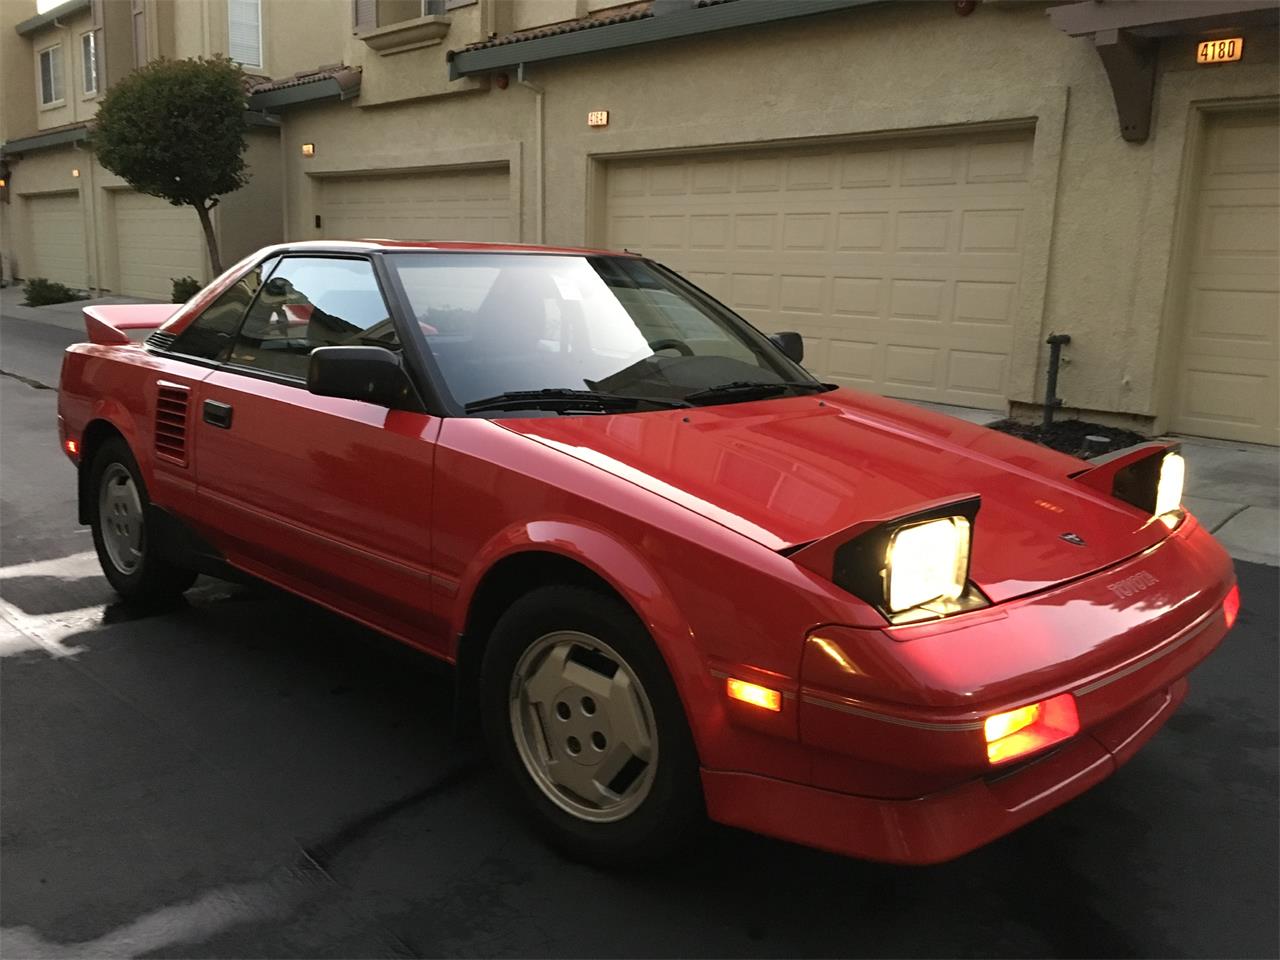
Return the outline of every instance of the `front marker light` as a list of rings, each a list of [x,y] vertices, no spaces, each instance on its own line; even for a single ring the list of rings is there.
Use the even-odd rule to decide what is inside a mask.
[[[1185,460],[1179,453],[1168,453],[1163,458],[1161,463],[1157,488],[1154,512],[1155,516],[1164,516],[1178,510],[1181,506],[1185,475]]]
[[[886,602],[890,611],[896,613],[941,600],[958,600],[964,593],[967,585],[971,523],[966,517],[952,516],[902,527],[893,534],[886,553]]]
[[[780,712],[782,708],[782,696],[779,691],[746,681],[735,678],[726,678],[726,693],[732,699],[773,712]]]

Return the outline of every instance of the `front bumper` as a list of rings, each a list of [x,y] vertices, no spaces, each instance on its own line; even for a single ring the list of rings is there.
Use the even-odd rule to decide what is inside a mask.
[[[779,718],[793,710],[803,764],[796,776],[760,776],[760,772],[704,770],[703,779],[709,814],[718,821],[849,855],[905,863],[931,863],[955,857],[1021,826],[1102,780],[1156,732],[1185,696],[1187,674],[1217,646],[1229,628],[1222,604],[1234,581],[1230,558],[1191,517],[1160,546],[1089,577],[969,615],[917,627],[876,629],[837,627],[815,630],[806,645],[798,687]],[[1081,733],[1044,753],[1000,767],[988,764],[982,722],[987,715],[1070,692],[1078,709]]]
[[[1160,729],[1184,698],[1188,682],[1182,678],[1093,731],[1077,737],[1056,750],[1014,768],[945,791],[909,800],[884,800],[845,794],[806,785],[743,773],[703,771],[702,780],[709,813],[719,822],[848,856],[904,864],[923,865],[950,860],[1005,835],[1084,792],[1110,775]]]

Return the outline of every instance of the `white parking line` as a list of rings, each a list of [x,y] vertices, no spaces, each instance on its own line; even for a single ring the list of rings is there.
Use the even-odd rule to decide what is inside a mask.
[[[63,641],[68,637],[100,622],[103,609],[101,605],[62,611],[50,615],[31,616],[11,602],[0,598],[0,657],[11,656],[39,648],[55,658],[73,656],[85,649],[78,646],[69,646]],[[95,575],[99,570],[96,552],[88,551],[59,558],[29,562],[0,567],[0,581],[25,577],[51,576],[69,580]]]

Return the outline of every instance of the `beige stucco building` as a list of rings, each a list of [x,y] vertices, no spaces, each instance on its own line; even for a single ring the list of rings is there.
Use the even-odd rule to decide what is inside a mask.
[[[1277,3],[1265,2],[906,3],[853,0],[305,0],[71,0],[56,21],[32,25],[34,4],[4,0],[4,137],[8,179],[4,246],[19,271],[130,294],[164,296],[169,276],[207,274],[194,213],[136,195],[96,166],[73,130],[93,115],[77,55],[85,29],[101,29],[102,83],[141,57],[232,52],[253,74],[252,184],[217,208],[227,260],[271,240],[366,236],[511,240],[624,247],[669,263],[765,329],[804,332],[808,366],[826,379],[895,396],[1002,410],[1043,400],[1049,333],[1070,334],[1058,390],[1067,408],[1160,430],[1280,444],[1280,269]],[[39,52],[55,41],[65,48],[66,104],[43,107]]]

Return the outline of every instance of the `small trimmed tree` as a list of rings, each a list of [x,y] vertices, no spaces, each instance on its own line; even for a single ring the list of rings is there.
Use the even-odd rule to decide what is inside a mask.
[[[243,154],[247,148],[246,96],[239,65],[227,58],[156,60],[131,73],[110,88],[103,99],[95,119],[93,146],[100,163],[140,192],[165,199],[175,206],[193,206],[202,226],[214,275],[223,269],[210,213],[222,196],[240,188],[248,181]]]

